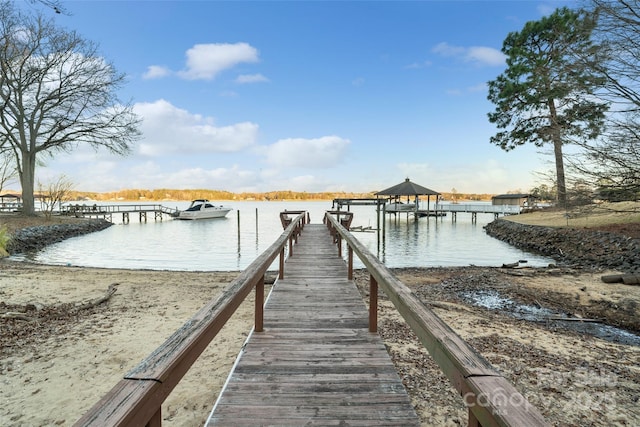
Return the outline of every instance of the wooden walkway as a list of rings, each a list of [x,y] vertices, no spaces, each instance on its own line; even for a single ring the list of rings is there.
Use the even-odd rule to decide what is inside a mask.
[[[347,265],[337,254],[337,250],[325,225],[307,224],[284,267],[285,278],[277,281],[265,305],[264,332],[254,332],[246,344],[232,373],[205,426],[314,426],[318,425],[347,426],[419,426],[419,421],[398,375],[378,334],[368,332],[368,311],[353,281],[347,280]]]

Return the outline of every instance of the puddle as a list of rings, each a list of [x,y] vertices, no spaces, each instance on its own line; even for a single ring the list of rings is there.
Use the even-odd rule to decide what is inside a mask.
[[[550,320],[549,317],[561,317],[565,314],[545,308],[523,304],[519,304],[511,299],[501,296],[498,292],[492,291],[476,291],[474,292],[465,292],[460,295],[465,301],[473,305],[483,307],[490,310],[498,310],[513,317],[524,320],[535,322],[544,322],[553,327],[570,330],[594,336],[615,343],[636,346],[640,346],[640,336],[622,329],[600,323],[571,321]]]

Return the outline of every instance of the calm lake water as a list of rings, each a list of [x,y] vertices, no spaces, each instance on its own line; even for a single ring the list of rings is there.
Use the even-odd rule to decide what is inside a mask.
[[[129,223],[123,225],[121,215],[114,215],[115,225],[102,231],[66,240],[48,247],[36,253],[13,258],[31,260],[39,263],[111,268],[198,271],[234,271],[244,269],[283,232],[278,213],[287,210],[308,210],[312,223],[321,223],[325,211],[333,209],[330,202],[230,202],[219,202],[234,208],[226,218],[191,221],[174,220],[167,217],[162,221],[154,221],[151,214],[148,222],[139,223],[137,215],[133,214]],[[390,268],[400,267],[465,266],[469,265],[494,266],[525,260],[529,266],[543,266],[553,263],[552,259],[527,253],[486,235],[482,227],[494,219],[493,214],[478,214],[477,223],[472,223],[470,213],[458,213],[455,223],[450,216],[438,218],[422,218],[417,221],[402,215],[395,219],[392,215],[385,218],[386,238],[379,243],[375,232],[355,232],[355,236]],[[374,206],[360,206],[350,208],[355,215],[351,226],[376,227],[376,211]],[[185,209],[189,203],[163,202],[164,206]],[[356,256],[354,266],[362,268]]]

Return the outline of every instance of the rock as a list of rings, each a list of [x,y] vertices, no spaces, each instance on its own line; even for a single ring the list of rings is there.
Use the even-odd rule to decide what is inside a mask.
[[[114,224],[102,219],[87,219],[86,221],[64,224],[57,224],[45,226],[41,226],[29,227],[17,230],[12,236],[7,246],[7,252],[10,254],[24,253],[41,249],[48,245],[62,241],[69,238],[103,230]]]
[[[490,236],[506,242],[521,249],[553,258],[561,265],[576,265],[596,269],[612,269],[634,274],[640,273],[640,239],[627,237],[619,234],[603,231],[586,229],[537,226],[521,224],[502,219],[497,219],[484,227],[486,233]]]

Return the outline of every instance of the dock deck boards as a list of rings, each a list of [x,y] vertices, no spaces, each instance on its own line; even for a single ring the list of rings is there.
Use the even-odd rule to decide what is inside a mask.
[[[285,265],[285,279],[278,280],[267,301],[264,313],[264,332],[252,333],[206,425],[211,426],[254,426],[258,425],[299,426],[305,425],[392,426],[419,426],[419,421],[392,362],[378,334],[368,332],[368,311],[353,281],[347,280],[347,265],[337,254],[337,250],[325,226],[318,224],[307,224]]]

